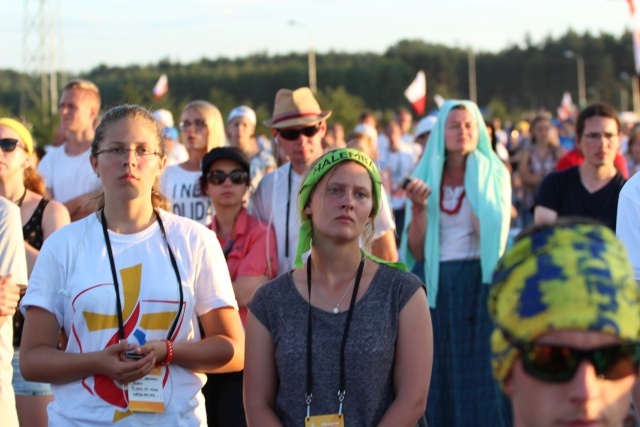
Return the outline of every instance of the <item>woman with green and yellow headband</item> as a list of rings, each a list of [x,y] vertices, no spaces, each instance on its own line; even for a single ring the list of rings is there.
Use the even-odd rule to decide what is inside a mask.
[[[28,129],[19,121],[11,118],[0,118],[0,195],[17,204],[20,208],[22,220],[25,250],[29,275],[32,270],[44,240],[56,230],[70,222],[69,213],[63,204],[45,198],[45,184],[32,163],[34,156],[34,142]],[[13,381],[16,397],[16,406],[21,424],[38,427],[47,425],[47,406],[53,399],[50,385],[25,381],[21,376],[18,364],[20,340],[24,318],[18,311],[14,317],[14,374]]]
[[[260,287],[248,304],[250,312],[247,322],[245,373],[245,410],[249,424],[296,426],[335,422],[342,426],[407,425],[426,426],[424,412],[431,373],[432,345],[431,321],[422,283],[397,265],[386,264],[361,249],[360,242],[373,234],[372,224],[381,200],[380,175],[372,160],[359,150],[342,148],[325,153],[312,165],[299,190],[298,210],[302,221],[294,270]]]

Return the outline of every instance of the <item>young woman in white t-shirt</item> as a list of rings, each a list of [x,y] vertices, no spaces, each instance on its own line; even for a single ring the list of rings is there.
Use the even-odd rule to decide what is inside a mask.
[[[168,167],[161,180],[161,190],[171,202],[173,213],[192,219],[204,225],[211,223],[214,212],[210,201],[200,186],[201,162],[205,154],[214,148],[223,146],[225,141],[224,126],[221,114],[217,107],[207,101],[197,100],[189,103],[184,107],[180,117],[180,136],[189,156],[187,160],[181,164]]]
[[[168,204],[156,187],[166,162],[164,141],[157,123],[148,111],[138,106],[125,105],[108,110],[97,129],[91,150],[91,164],[103,184],[103,193],[97,198],[98,212],[55,232],[44,244],[30,279],[30,285],[21,307],[26,314],[21,353],[21,369],[26,379],[52,383],[55,400],[49,407],[50,425],[104,425],[133,426],[141,424],[199,426],[207,425],[201,390],[206,372],[230,372],[242,369],[244,361],[243,331],[223,254],[213,233],[192,221],[164,211]],[[61,326],[70,335],[66,351],[57,350],[56,343]],[[198,321],[206,335],[201,337]]]

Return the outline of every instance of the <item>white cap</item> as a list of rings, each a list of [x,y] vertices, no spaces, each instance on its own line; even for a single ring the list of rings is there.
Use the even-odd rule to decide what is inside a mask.
[[[160,109],[158,110],[157,110],[152,113],[155,119],[159,121],[164,127],[174,127],[174,121],[173,116],[171,112],[165,109]]]
[[[358,123],[355,127],[353,131],[355,133],[361,133],[369,136],[374,142],[377,141],[378,137],[378,133],[377,133],[376,129],[369,125],[362,123]]]
[[[256,115],[253,109],[247,106],[243,105],[235,108],[230,112],[227,121],[227,123],[231,122],[234,118],[239,117],[245,117],[254,125],[256,125]]]
[[[415,130],[415,137],[418,137],[424,134],[433,130],[436,124],[437,120],[436,116],[429,115],[421,119],[418,123]]]
[[[621,112],[619,115],[619,119],[621,123],[630,123],[632,124],[638,122],[637,117],[635,113],[631,111],[624,111],[626,112]]]

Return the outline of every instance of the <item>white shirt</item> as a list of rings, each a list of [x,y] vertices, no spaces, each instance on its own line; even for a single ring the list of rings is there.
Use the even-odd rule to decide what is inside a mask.
[[[473,212],[466,195],[462,199],[460,211],[456,214],[450,215],[444,212],[440,211],[440,261],[479,259],[480,255],[480,245],[479,236],[474,228],[472,218]],[[454,210],[456,206],[464,188],[463,186],[453,188],[444,186],[443,205],[445,209]]]
[[[276,235],[278,256],[278,273],[283,274],[293,268],[296,254],[299,230],[301,224],[297,208],[297,202],[298,190],[302,180],[302,176],[293,171],[289,162],[274,171],[265,175],[260,182],[256,191],[252,194],[249,209],[250,214],[273,227]],[[287,203],[289,199],[288,236],[287,240]],[[289,186],[289,173],[292,178]],[[288,240],[288,253],[286,246]]]
[[[9,200],[0,197],[0,275],[6,275],[11,274],[13,283],[27,285],[27,267],[22,232],[21,220],[19,207]],[[0,329],[0,415],[2,419],[1,425],[9,427],[18,427],[18,421],[12,384],[13,370],[11,362],[13,357],[13,323],[11,318],[5,320]]]
[[[189,218],[206,226],[211,223],[214,212],[210,199],[203,193],[200,184],[201,171],[190,171],[185,169],[179,165],[175,165],[166,168],[160,179],[160,184],[161,192],[170,200],[173,213],[178,215]]]
[[[38,172],[42,175],[45,180],[46,187],[51,190],[53,199],[62,203],[65,203],[81,195],[98,190],[101,186],[101,182],[92,168],[90,162],[90,148],[77,156],[70,156],[66,153],[64,144],[49,151],[38,165]]]
[[[178,313],[179,293],[178,284],[167,249],[167,240],[175,256],[183,290],[184,303],[174,335],[174,342],[197,341],[201,339],[197,318],[211,310],[225,306],[237,307],[224,256],[214,232],[192,221],[163,211],[159,211],[167,234],[166,242],[157,222],[141,232],[126,235],[109,232],[118,279],[127,342],[136,343],[157,339],[166,339],[170,325]],[[45,241],[30,278],[28,290],[21,304],[23,314],[29,306],[38,306],[54,314],[58,322],[70,334],[66,353],[83,353],[101,350],[118,341],[116,294],[101,223],[95,213],[55,232]],[[117,426],[135,426],[151,424],[159,414],[127,414],[127,404],[120,384],[106,377],[92,376],[82,380],[52,386],[55,399],[48,409],[50,425],[112,426],[117,418]],[[154,426],[205,426],[206,422],[204,400],[200,392],[206,376],[172,363],[168,368],[168,378],[163,387],[165,411]]]
[[[616,228],[616,235],[625,244],[629,258],[634,269],[634,277],[636,281],[640,280],[640,178],[640,174],[634,174],[625,184],[619,194],[618,202]]]

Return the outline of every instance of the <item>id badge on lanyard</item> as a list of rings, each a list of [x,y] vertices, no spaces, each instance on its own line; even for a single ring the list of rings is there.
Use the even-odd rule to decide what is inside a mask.
[[[134,412],[140,412],[161,413],[165,411],[162,381],[163,381],[163,366],[156,366],[149,374],[142,378],[127,385],[128,389],[129,403],[129,409]]]

